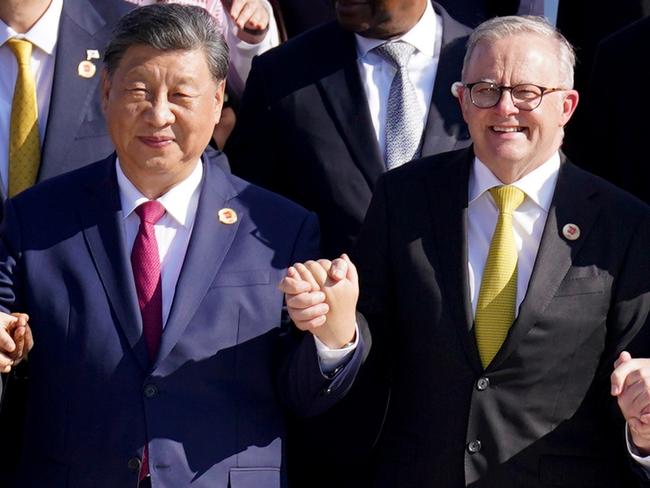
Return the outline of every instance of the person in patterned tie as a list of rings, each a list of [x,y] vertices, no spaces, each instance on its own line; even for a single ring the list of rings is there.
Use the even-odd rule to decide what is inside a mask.
[[[369,323],[374,346],[360,374],[367,384],[390,389],[388,405],[365,404],[364,417],[377,408],[386,414],[365,477],[373,487],[500,488],[578,486],[609,488],[639,486],[647,479],[650,449],[650,296],[650,208],[632,196],[573,165],[560,151],[565,127],[577,106],[579,95],[573,88],[574,51],[564,37],[542,17],[510,16],[485,21],[470,36],[457,96],[474,145],[466,149],[416,160],[380,178],[353,256],[361,287],[356,323]],[[282,284],[290,314],[299,328],[338,327],[353,314],[356,269],[345,255],[334,261],[311,261],[293,266]],[[363,420],[348,414],[350,426]]]

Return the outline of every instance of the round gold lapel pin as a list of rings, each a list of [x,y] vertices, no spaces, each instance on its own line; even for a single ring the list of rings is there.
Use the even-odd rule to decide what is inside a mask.
[[[228,208],[223,208],[219,210],[218,215],[219,221],[224,224],[232,224],[236,223],[238,218],[237,214],[234,209]]]
[[[89,79],[94,76],[96,72],[96,68],[95,64],[88,60],[84,60],[79,63],[78,68],[78,76]]]

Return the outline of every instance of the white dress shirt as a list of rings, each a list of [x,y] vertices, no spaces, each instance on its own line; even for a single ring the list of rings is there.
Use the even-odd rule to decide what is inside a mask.
[[[44,14],[29,31],[23,34],[18,34],[0,19],[0,177],[5,196],[7,192],[10,126],[11,112],[14,89],[18,71],[17,59],[6,43],[11,38],[25,39],[33,43],[31,65],[32,73],[35,78],[38,109],[38,120],[40,140],[42,148],[48,118],[55,62],[55,52],[58,36],[59,22],[63,5],[63,0],[53,0]]]
[[[178,279],[182,268],[196,216],[203,172],[203,166],[200,160],[194,170],[186,179],[180,182],[156,200],[165,207],[166,213],[154,226],[161,266],[163,328],[165,327],[171,308]],[[117,180],[120,196],[127,250],[130,256],[139,228],[140,220],[134,209],[148,200],[133,184],[126,176],[122,170],[118,159],[116,163]],[[321,370],[326,373],[330,373],[343,364],[357,347],[359,334],[358,330],[353,344],[337,350],[331,349],[314,336]]]
[[[512,184],[524,192],[526,196],[522,204],[513,213],[513,229],[518,256],[518,272],[516,306],[517,312],[526,292],[555,188],[560,165],[559,153],[555,153],[548,161]],[[489,189],[504,184],[476,157],[470,171],[467,239],[468,245],[468,272],[471,302],[475,313],[483,273],[492,237],[499,213]]]
[[[442,38],[442,18],[434,12],[431,2],[426,1],[426,10],[419,21],[412,29],[396,40],[401,40],[410,44],[416,48],[408,63],[408,76],[415,89],[423,120],[422,127],[426,127],[426,121],[428,116],[439,59],[439,55]],[[355,34],[358,56],[357,61],[361,79],[366,95],[372,123],[382,156],[385,160],[385,132],[388,98],[391,84],[396,72],[395,67],[378,54],[372,50],[387,41],[384,40],[367,38]]]
[[[164,206],[166,212],[154,227],[161,265],[163,327],[165,326],[172,304],[176,286],[185,257],[195,219],[198,204],[203,168],[203,164],[199,161],[194,170],[188,177],[156,200]],[[117,177],[123,218],[127,249],[130,256],[133,245],[139,229],[140,219],[134,211],[139,205],[149,200],[133,184],[123,172],[118,160],[116,164]]]

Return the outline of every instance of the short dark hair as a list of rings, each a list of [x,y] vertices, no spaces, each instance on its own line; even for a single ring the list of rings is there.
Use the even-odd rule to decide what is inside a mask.
[[[148,46],[163,51],[204,49],[209,69],[215,80],[219,81],[225,79],[228,71],[228,47],[214,18],[202,7],[174,4],[154,4],[135,9],[124,16],[118,23],[113,32],[113,37],[106,49],[104,55],[105,70],[110,78],[116,71],[123,56],[129,47],[136,45]]]

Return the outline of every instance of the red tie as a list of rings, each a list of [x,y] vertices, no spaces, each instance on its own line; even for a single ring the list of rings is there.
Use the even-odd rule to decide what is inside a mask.
[[[158,350],[162,333],[162,290],[160,268],[160,260],[154,226],[165,213],[164,207],[158,201],[148,201],[137,207],[135,211],[140,218],[140,226],[131,252],[131,261],[143,326],[143,333],[151,364],[155,360]],[[148,448],[145,443],[140,480],[144,479],[149,474],[148,457]]]

